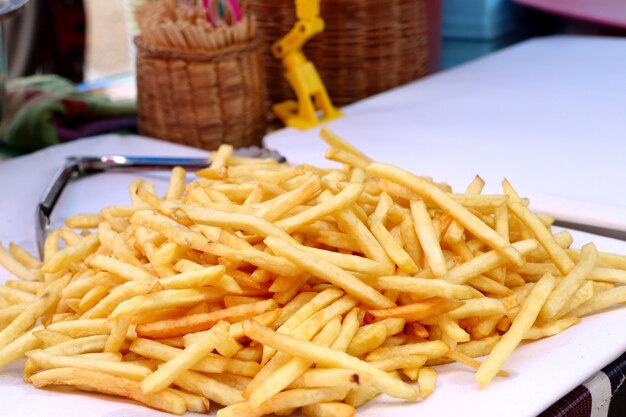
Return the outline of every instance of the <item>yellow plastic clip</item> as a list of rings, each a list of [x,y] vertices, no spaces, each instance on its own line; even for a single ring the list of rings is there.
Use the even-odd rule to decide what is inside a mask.
[[[324,30],[324,23],[320,15],[320,5],[319,0],[295,0],[296,6],[296,13],[298,20],[292,29],[282,38],[273,44],[272,50],[275,57],[282,60],[285,71],[285,76],[295,93],[298,101],[290,100],[273,105],[273,110],[285,125],[303,129],[314,127],[320,123],[342,116],[342,114],[332,103],[317,70],[312,62],[306,58],[301,49],[304,44],[311,38]],[[322,115],[318,119],[318,113]]]

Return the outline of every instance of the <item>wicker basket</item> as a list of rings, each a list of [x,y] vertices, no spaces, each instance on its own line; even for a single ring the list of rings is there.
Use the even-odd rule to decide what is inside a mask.
[[[347,104],[416,79],[428,73],[429,67],[429,57],[427,29],[427,0],[323,0],[321,4],[321,15],[325,22],[325,30],[307,43],[304,48],[305,55],[315,64],[334,104],[339,106]],[[270,50],[271,44],[287,33],[296,21],[294,0],[248,0],[249,9],[255,16],[265,44],[265,61],[269,99],[273,104],[295,96],[284,78],[281,62],[273,57]]]
[[[137,77],[139,129],[142,134],[190,146],[212,150],[224,142],[238,148],[259,144],[266,131],[265,82],[260,40],[242,43],[211,52],[190,52],[169,48],[159,48],[149,47],[138,37],[134,40],[137,47]]]

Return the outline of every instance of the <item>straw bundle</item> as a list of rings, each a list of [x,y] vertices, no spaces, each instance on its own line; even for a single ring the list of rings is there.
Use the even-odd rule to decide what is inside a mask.
[[[265,84],[260,42],[257,37],[254,19],[246,15],[236,22],[222,22],[214,26],[207,19],[206,11],[200,6],[182,7],[172,0],[146,2],[136,10],[136,19],[141,34],[134,40],[137,47],[137,74],[139,123],[140,131],[144,134],[200,148],[215,149],[224,142],[237,147],[259,144],[265,132]]]
[[[220,21],[215,27],[207,19],[207,11],[201,6],[178,6],[174,0],[165,0],[154,3],[146,2],[137,8],[136,17],[138,27],[145,43],[155,47],[169,47],[189,50],[204,51],[214,51],[229,46],[254,40],[256,36],[256,24],[254,19],[244,15],[241,20],[230,25]]]

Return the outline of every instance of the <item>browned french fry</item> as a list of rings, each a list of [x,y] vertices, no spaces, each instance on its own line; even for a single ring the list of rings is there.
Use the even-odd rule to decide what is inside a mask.
[[[152,322],[138,325],[136,331],[139,336],[154,339],[160,338],[173,337],[209,329],[218,322],[223,320],[232,323],[246,319],[276,308],[277,304],[273,299],[269,299],[255,303],[245,304],[211,312]]]
[[[442,297],[433,297],[422,301],[397,307],[393,307],[385,309],[369,310],[367,311],[364,319],[365,323],[370,323],[392,317],[403,318],[410,322],[417,321],[443,314],[458,308],[464,305],[463,301],[444,298]]]

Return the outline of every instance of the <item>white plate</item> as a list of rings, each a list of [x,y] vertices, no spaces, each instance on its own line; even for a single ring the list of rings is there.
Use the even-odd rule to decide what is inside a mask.
[[[381,397],[358,411],[358,416],[412,416],[417,415],[446,416],[465,415],[527,417],[536,415],[616,358],[626,350],[626,333],[622,330],[626,317],[626,309],[620,309],[587,318],[580,324],[555,337],[520,346],[504,366],[512,375],[507,378],[498,378],[486,389],[479,389],[473,379],[473,372],[461,366],[453,365],[441,367],[435,393],[425,401],[413,404]],[[51,174],[61,163],[61,155],[74,154],[123,152],[141,154],[197,155],[201,153],[159,142],[125,138],[108,137],[83,141],[16,160],[0,164],[0,188],[2,195],[0,202],[0,239],[4,242],[15,241],[34,251],[33,211],[37,200]],[[167,415],[136,405],[129,401],[65,390],[37,390],[21,381],[21,362],[0,370],[0,416],[37,416],[42,417],[62,415],[69,417],[141,417]],[[126,187],[131,177],[124,174],[111,176],[96,176],[74,184],[65,192],[54,216],[57,224],[71,214],[94,210],[107,204],[127,201]],[[600,250],[626,253],[626,243],[574,232],[576,248],[590,240],[596,241]],[[0,269],[0,283],[7,279],[9,274]],[[106,190],[106,195],[94,194],[92,190]]]

